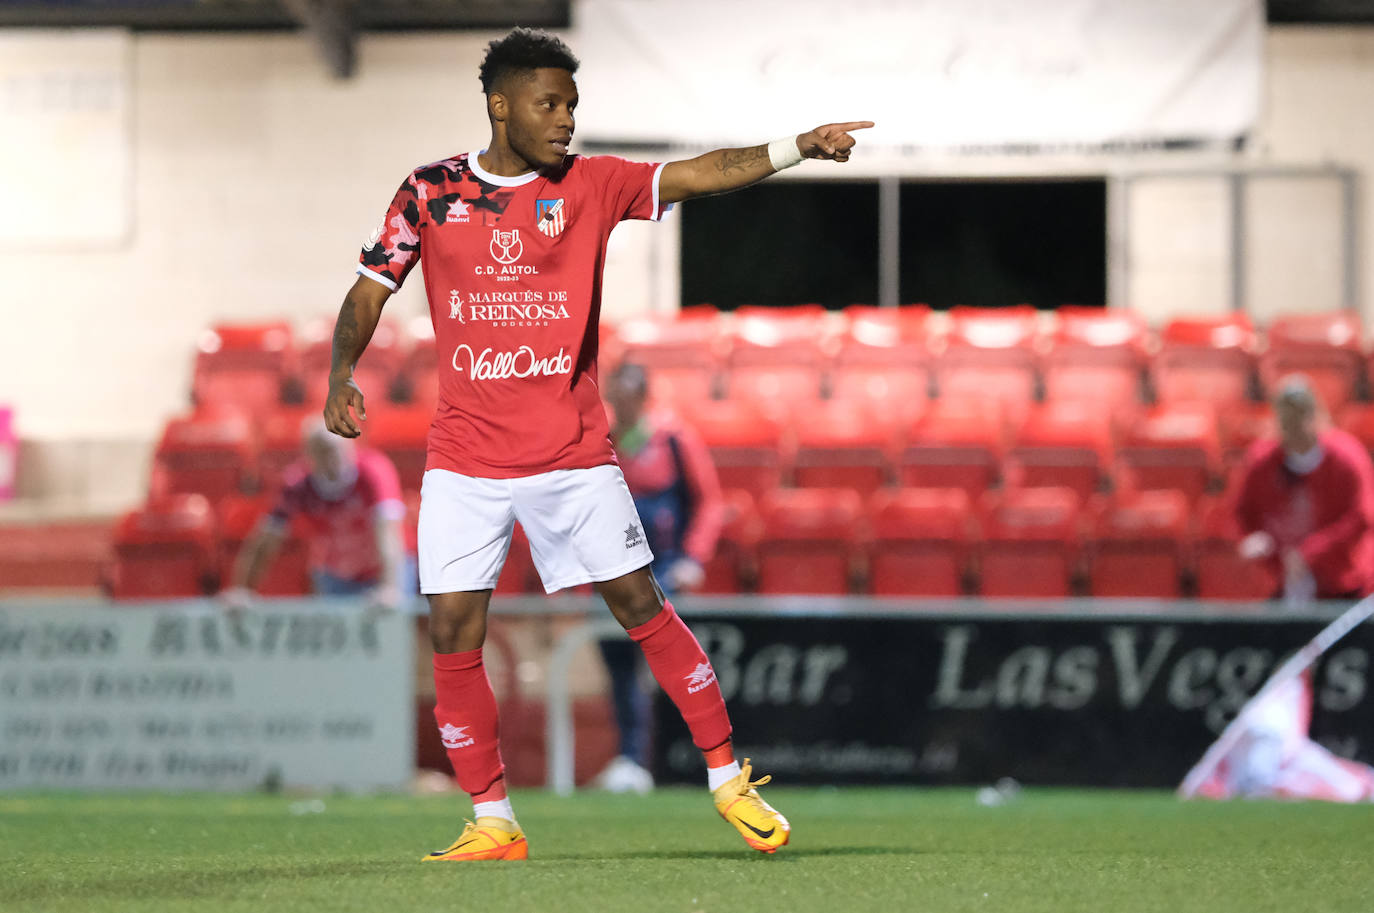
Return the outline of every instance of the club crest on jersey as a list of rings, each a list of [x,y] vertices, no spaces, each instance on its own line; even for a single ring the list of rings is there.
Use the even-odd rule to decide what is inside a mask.
[[[491,255],[500,264],[511,264],[518,261],[523,252],[523,245],[519,236],[519,230],[503,231],[499,229],[494,229],[489,248]]]
[[[549,237],[555,237],[561,233],[566,226],[567,208],[564,198],[536,200],[536,215],[537,227],[539,231]]]

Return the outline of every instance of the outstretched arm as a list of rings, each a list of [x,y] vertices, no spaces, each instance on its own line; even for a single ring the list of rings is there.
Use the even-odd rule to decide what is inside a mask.
[[[783,168],[804,158],[826,159],[841,162],[847,161],[856,141],[849,132],[874,126],[873,122],[864,121],[824,125],[795,137],[795,151],[784,145],[770,156],[770,143],[752,147],[714,150],[692,159],[672,162],[665,165],[660,177],[659,200],[666,204],[679,202],[690,198],[733,191],[757,182],[781,169],[775,166],[774,158],[778,157]]]
[[[353,370],[371,338],[379,320],[384,304],[392,292],[379,282],[360,276],[349,291],[340,309],[333,335],[331,367],[329,377],[329,390],[324,410],[324,417],[329,430],[344,437],[355,438],[361,433],[350,412],[350,406],[355,409],[359,420],[366,419],[363,393],[352,378]]]

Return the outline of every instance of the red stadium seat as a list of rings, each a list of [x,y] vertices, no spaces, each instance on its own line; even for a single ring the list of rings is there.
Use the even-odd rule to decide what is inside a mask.
[[[1088,584],[1090,595],[1100,597],[1176,598],[1181,595],[1181,581],[1187,558],[1189,515],[1188,499],[1180,492],[1171,490],[1120,492],[1115,497],[1099,499],[1093,512],[1092,531],[1088,549]]]
[[[1357,313],[1352,310],[1315,314],[1296,314],[1275,318],[1267,333],[1268,349],[1261,358],[1260,372],[1266,391],[1272,394],[1281,378],[1290,373],[1306,374],[1325,404],[1333,413],[1358,396],[1364,380],[1364,357],[1361,346],[1362,327]]]
[[[860,527],[863,517],[862,500],[856,492],[842,489],[779,489],[766,494],[760,504],[763,528],[758,550],[759,570],[758,589],[759,593],[842,594],[849,592],[851,578],[857,562],[862,535]]]
[[[825,368],[841,344],[840,336],[834,327],[843,320],[834,320],[820,305],[802,305],[791,307],[742,307],[737,309],[729,326],[730,341],[729,362],[731,369],[777,365],[810,367],[818,372]]]
[[[729,351],[730,341],[724,322],[719,316],[702,315],[689,319],[678,319],[674,317],[645,315],[622,321],[616,328],[624,359],[632,360],[653,369],[689,367],[716,370],[721,367]]]
[[[192,401],[199,406],[233,406],[249,411],[269,408],[281,400],[284,385],[294,370],[295,352],[291,326],[283,320],[269,323],[219,324],[203,332],[199,340],[192,382]]]
[[[379,323],[354,371],[354,379],[370,403],[379,404],[398,395],[409,393],[409,387],[402,379],[407,354],[399,325],[389,319]],[[332,361],[332,337],[335,319],[330,317],[312,320],[303,331],[304,339],[299,358],[298,385],[306,402],[323,402],[328,390],[328,376]]]
[[[1069,595],[1080,552],[1080,502],[1076,493],[1066,488],[1027,488],[985,493],[980,505],[982,537],[979,566],[979,592],[986,597],[1064,597]]]
[[[252,497],[232,496],[224,499],[217,507],[219,537],[218,548],[219,581],[222,587],[230,584],[235,563],[244,543],[256,529],[261,519],[274,505],[274,495]],[[308,543],[293,525],[276,556],[257,584],[256,591],[266,596],[292,596],[309,594],[312,590],[308,564]]]
[[[939,394],[943,397],[976,397],[996,400],[1002,405],[1004,414],[1015,416],[1025,411],[1036,396],[1037,358],[1036,346],[1039,336],[1039,318],[1034,308],[1024,305],[1003,309],[957,307],[949,309],[950,331],[944,338],[945,348],[933,363]]]
[[[261,416],[259,429],[260,447],[257,459],[259,490],[264,493],[274,493],[281,484],[283,471],[290,465],[304,458],[302,430],[308,420],[317,420],[323,423],[322,407],[317,405],[282,406]]]
[[[1156,399],[1161,403],[1206,402],[1220,409],[1249,400],[1254,374],[1257,337],[1248,317],[1237,311],[1217,318],[1181,318],[1168,322],[1161,333],[1161,348],[1151,361],[1150,376]]]
[[[713,369],[694,366],[680,367],[661,367],[647,366],[649,378],[649,398],[652,403],[667,406],[677,411],[694,409],[696,403],[715,398],[723,381],[721,375]]]
[[[419,489],[422,484],[427,455],[427,439],[434,412],[429,406],[421,405],[381,404],[380,408],[369,411],[367,421],[363,423],[363,432],[360,443],[385,453],[395,465],[403,489]]]
[[[900,485],[912,487],[960,487],[975,498],[990,487],[997,477],[1004,448],[1003,418],[996,401],[942,398],[931,402],[928,410],[911,424],[897,460],[898,481]]]
[[[1071,400],[1048,403],[1032,409],[1015,434],[1005,462],[1004,476],[1008,487],[1070,487],[1084,500],[1098,490],[1111,461],[1111,432],[1108,406],[1104,403]]]
[[[968,494],[962,489],[907,489],[878,492],[870,501],[872,540],[869,552],[868,571],[869,590],[876,595],[958,596],[963,592],[963,580],[972,540],[972,518]]]
[[[0,525],[0,592],[18,590],[39,590],[54,594],[97,590],[101,585],[110,562],[113,528],[107,519],[89,520],[60,520],[40,523],[28,522]]]
[[[756,497],[779,486],[784,474],[791,469],[790,442],[784,436],[781,426],[750,403],[732,400],[699,402],[683,415],[684,420],[697,431],[709,450],[723,488],[737,488],[747,490]]]
[[[772,364],[736,368],[730,371],[726,380],[727,397],[736,400],[747,401],[784,424],[798,419],[817,407],[821,397],[823,376],[820,369],[811,365],[794,365]]]
[[[1130,423],[1121,436],[1117,452],[1122,487],[1137,489],[1173,489],[1183,492],[1190,502],[1195,501],[1207,491],[1219,469],[1220,455],[1215,416],[1211,409],[1201,404],[1156,407]]]
[[[892,460],[898,424],[892,415],[875,409],[868,403],[861,401],[828,400],[819,403],[797,424],[794,480],[798,487],[840,487],[853,489],[866,496],[893,480]]]
[[[930,382],[930,358],[928,324],[931,309],[925,306],[907,306],[899,308],[882,308],[855,305],[844,310],[847,326],[827,387],[832,399],[867,400],[905,423],[913,421],[925,406]]]
[[[215,535],[213,515],[209,501],[201,494],[179,494],[151,501],[146,507],[126,513],[116,524],[114,540],[115,560],[111,576],[111,594],[116,599],[195,597],[210,593],[215,588]]]
[[[1196,574],[1198,599],[1256,601],[1267,600],[1277,592],[1278,581],[1266,564],[1242,559],[1237,550],[1241,535],[1228,500],[1224,498],[1206,498],[1199,506],[1200,519],[1196,547]]]
[[[1267,403],[1242,403],[1227,407],[1217,414],[1217,429],[1224,476],[1228,479],[1240,464],[1249,448],[1260,438],[1276,436],[1277,432],[1272,406]]]
[[[157,494],[200,493],[214,501],[231,494],[238,494],[255,483],[256,474],[257,441],[249,419],[236,412],[201,411],[195,414],[168,421],[154,455],[152,491]]]
[[[1141,385],[1145,363],[1148,330],[1143,320],[1133,312],[1116,309],[1066,307],[1056,311],[1057,328],[1042,362],[1045,398],[1049,402],[1087,401],[1104,404],[1120,410],[1138,410],[1142,405]]]
[[[739,593],[751,587],[757,576],[757,548],[762,532],[762,524],[754,499],[749,492],[738,489],[728,489],[722,492],[724,511],[721,534],[715,553],[704,565],[705,578],[699,590],[704,593]]]

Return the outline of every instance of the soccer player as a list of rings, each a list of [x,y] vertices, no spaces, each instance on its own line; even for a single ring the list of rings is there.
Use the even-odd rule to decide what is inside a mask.
[[[509,546],[514,520],[521,521],[547,592],[591,582],[645,656],[650,669],[682,715],[704,757],[716,809],[754,849],[772,853],[789,839],[789,822],[759,796],[747,758],[741,766],[732,753],[730,723],[713,670],[695,638],[664,598],[648,568],[654,557],[611,447],[597,383],[597,348],[602,272],[608,235],[621,219],[659,220],[673,202],[742,188],[809,157],[847,162],[862,122],[827,125],[765,145],[713,151],[689,160],[652,164],[571,154],[578,61],[562,41],[543,32],[517,29],[489,46],[479,72],[492,130],[487,148],[419,167],[400,185],[382,223],[364,246],[356,280],[340,310],[334,334],[330,389],[324,414],[331,431],[353,438],[366,418],[363,393],[351,378],[388,297],[420,261],[439,351],[441,394],[429,438],[418,533],[421,591],[428,597],[437,699],[435,717],[459,785],[474,798],[474,820],[450,847],[425,857],[431,860],[524,859],[529,851],[506,792],[498,740],[497,706],[481,659],[489,600]]]

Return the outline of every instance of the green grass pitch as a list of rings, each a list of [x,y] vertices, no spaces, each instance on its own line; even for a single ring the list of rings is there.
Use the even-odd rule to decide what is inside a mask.
[[[531,860],[521,863],[420,864],[419,856],[454,839],[468,808],[462,797],[324,797],[322,806],[286,796],[0,796],[0,907],[1,911],[216,911],[453,911],[692,911],[1032,911],[1305,913],[1374,910],[1374,808],[1282,803],[1180,803],[1168,794],[1030,790],[1005,807],[979,807],[971,789],[768,789],[766,795],[794,825],[793,842],[771,858],[753,852],[716,816],[704,790],[662,790],[649,797],[615,797],[588,793],[564,800],[534,791],[513,796],[531,844]]]

